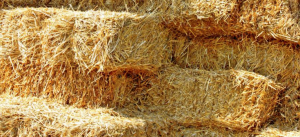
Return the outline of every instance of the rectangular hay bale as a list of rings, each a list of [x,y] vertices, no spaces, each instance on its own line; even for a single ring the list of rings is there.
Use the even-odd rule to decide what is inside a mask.
[[[129,104],[134,104],[139,100],[140,96],[138,96],[142,91],[147,89],[149,85],[148,79],[153,74],[150,72],[134,70],[134,71],[121,70],[108,73],[100,73],[94,70],[89,72],[82,71],[79,67],[68,67],[64,66],[48,67],[44,67],[32,64],[12,64],[8,61],[6,65],[2,62],[1,65],[2,67],[0,77],[0,94],[7,93],[22,97],[31,96],[42,97],[56,100],[64,104],[76,105],[78,107],[95,107],[100,106],[119,107],[123,107]]]
[[[182,33],[192,37],[205,36],[204,37],[225,35],[230,36],[238,36],[242,34],[249,34],[268,39],[279,39],[291,42],[298,43],[300,42],[299,25],[299,2],[290,0],[259,0],[247,1],[235,0],[237,1],[225,0],[207,1],[201,0],[193,0],[186,2],[182,2],[185,8],[178,13],[165,15],[165,23],[169,28],[174,28]]]
[[[263,76],[250,72],[238,70],[209,71],[201,70],[183,69],[175,67],[171,67],[161,71],[163,72],[158,77],[158,84],[153,84],[153,86],[149,92],[149,95],[152,100],[146,101],[154,103],[147,108],[153,113],[163,113],[173,120],[186,127],[191,126],[197,127],[208,126],[224,127],[227,128],[240,131],[250,131],[261,126],[274,114],[276,106],[278,102],[278,95],[285,89],[274,82]]]
[[[161,20],[154,15],[140,15],[123,12],[122,13],[102,11],[91,11],[81,12],[58,9],[31,8],[26,9],[4,10],[5,13],[2,19],[2,25],[0,41],[1,52],[0,57],[2,58],[24,63],[28,62],[33,63],[40,64],[44,66],[52,66],[66,64],[73,66],[78,65],[83,70],[91,70],[96,69],[100,72],[109,71],[113,71],[117,69],[142,69],[153,70],[162,65],[170,62],[170,48],[168,40],[169,36],[169,31],[160,24]]]

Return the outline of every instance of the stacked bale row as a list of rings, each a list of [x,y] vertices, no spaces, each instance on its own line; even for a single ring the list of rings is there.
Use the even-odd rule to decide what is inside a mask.
[[[184,131],[182,127],[194,127],[211,126],[227,128],[239,131],[250,131],[261,126],[269,118],[274,115],[276,105],[278,101],[278,96],[283,90],[283,88],[263,76],[243,71],[207,71],[201,70],[183,69],[176,67],[171,67],[161,70],[158,79],[151,79],[152,88],[145,90],[141,93],[135,93],[130,95],[143,97],[136,100],[130,104],[121,108],[116,109],[120,113],[105,109],[82,109],[70,107],[65,107],[47,100],[29,97],[25,98],[14,97],[4,94],[0,97],[1,107],[1,135],[33,135],[42,134],[46,136],[51,135],[73,135],[80,136],[84,135],[88,136],[95,135],[133,135],[137,136],[144,135],[171,135],[176,136],[182,134]],[[114,100],[121,103],[124,97]],[[102,94],[95,97],[102,98]],[[134,118],[127,118],[122,116],[128,116]],[[124,94],[130,94],[126,90]]]
[[[50,7],[64,7],[77,10],[83,10],[96,9],[118,11],[129,11],[139,13],[146,13],[155,12],[161,15],[164,19],[165,25],[171,28],[178,30],[183,33],[192,37],[199,36],[211,36],[230,35],[232,36],[244,34],[250,34],[270,39],[280,39],[297,43],[300,41],[299,26],[299,6],[298,8],[299,2],[294,0],[260,0],[252,1],[234,0],[236,1],[226,0],[209,1],[203,0],[177,0],[169,1],[165,0],[161,1],[133,0],[134,1],[124,0],[88,0],[72,0],[64,1],[60,0],[30,1],[22,0],[18,1],[14,0],[5,0],[0,4],[3,8],[7,8],[11,5],[17,7],[19,6],[24,7],[28,6],[35,7],[41,7],[45,6]]]

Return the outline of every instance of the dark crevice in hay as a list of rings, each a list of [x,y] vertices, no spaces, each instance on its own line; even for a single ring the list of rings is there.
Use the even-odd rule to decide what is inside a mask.
[[[263,127],[265,128],[263,128],[264,130],[267,126],[271,125],[275,125],[278,120],[282,120],[283,119],[281,115],[282,111],[281,108],[286,107],[283,105],[286,105],[285,101],[286,99],[285,100],[286,91],[290,90],[289,89],[289,87],[285,87],[285,88],[282,93],[281,91],[278,95],[278,102],[274,110],[275,110],[273,115],[267,122],[266,126]],[[298,121],[297,119],[294,120]]]

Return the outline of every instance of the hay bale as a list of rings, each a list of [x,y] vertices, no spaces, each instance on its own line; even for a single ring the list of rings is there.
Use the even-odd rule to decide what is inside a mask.
[[[73,104],[79,107],[95,107],[99,106],[122,107],[131,104],[136,104],[141,96],[138,95],[143,91],[149,88],[149,84],[148,80],[152,74],[151,72],[145,72],[137,70],[133,71],[121,70],[108,73],[100,73],[96,71],[84,72],[78,67],[68,67],[64,66],[52,67],[42,67],[37,65],[27,64],[28,65],[20,64],[11,64],[7,62],[7,64],[1,63],[1,72],[0,81],[1,89],[0,93],[9,93],[15,95],[24,97],[29,96],[45,97],[46,98],[53,99],[64,104]]]
[[[285,40],[298,43],[300,42],[299,23],[299,17],[298,19],[299,12],[295,10],[292,5],[299,6],[298,1],[286,0],[262,0],[258,1],[245,1],[242,5],[240,11],[240,16],[239,21],[241,25],[245,30],[250,32],[258,36],[260,35],[264,36],[268,38],[272,38]]]
[[[165,25],[178,31],[184,34],[192,37],[203,36],[211,36],[230,35],[234,35],[240,33],[239,26],[236,25],[237,20],[237,16],[236,12],[238,8],[240,1],[222,0],[215,1],[195,0],[191,0],[189,1],[181,1],[175,6],[168,9],[167,13],[170,13],[164,15],[165,21]]]
[[[269,41],[257,40],[252,37],[242,37],[235,40],[231,37],[221,37],[216,39],[214,38],[206,39],[200,38],[189,41],[183,36],[176,41],[174,41],[174,56],[175,63],[180,65],[183,68],[188,68],[201,69],[213,71],[216,70],[239,69],[257,73],[266,76],[271,79],[287,88],[284,96],[281,100],[282,105],[280,113],[288,123],[297,123],[299,116],[300,100],[299,89],[300,81],[298,80],[300,71],[299,67],[300,63],[300,53],[296,46],[297,45],[290,44],[280,41]]]
[[[7,92],[22,96],[45,96],[50,98],[54,98],[65,104],[75,104],[78,106],[104,106],[119,107],[123,106],[128,102],[135,101],[132,94],[147,88],[147,77],[152,75],[160,66],[169,62],[171,57],[170,48],[168,40],[168,30],[159,24],[159,19],[152,15],[139,16],[135,14],[98,11],[77,12],[73,11],[56,9],[32,8],[25,9],[3,10],[4,15],[1,21],[2,25],[0,41],[0,57],[1,75],[0,79],[1,89],[0,93]]]
[[[94,11],[80,12],[56,9],[46,9],[42,8],[34,9],[19,9],[4,11],[5,14],[2,20],[1,39],[1,53],[0,57],[23,63],[28,62],[40,64],[44,66],[52,66],[66,64],[73,66],[79,65],[84,70],[91,70],[96,69],[100,72],[109,71],[113,71],[117,69],[143,69],[152,70],[159,67],[163,64],[170,62],[171,55],[168,53],[171,51],[168,40],[169,36],[169,31],[160,24],[161,20],[154,15],[147,15],[139,16],[135,14],[127,13],[120,13],[100,11]]]
[[[129,118],[125,117],[111,109],[104,108],[90,109],[85,109],[68,106],[64,106],[60,104],[42,99],[32,97],[26,98],[15,97],[7,95],[1,95],[0,100],[1,103],[0,108],[0,136],[134,136],[145,136],[145,124],[144,120],[136,118]]]
[[[178,7],[185,7],[181,12],[170,12],[174,14],[165,16],[165,23],[168,27],[173,28],[188,36],[192,37],[205,36],[204,37],[225,35],[230,36],[236,36],[242,34],[247,34],[254,35],[257,37],[262,37],[268,39],[279,39],[292,42],[299,43],[300,39],[299,35],[299,23],[298,18],[299,12],[295,6],[298,6],[298,2],[286,0],[272,0],[256,1],[239,1],[241,0],[233,1],[224,0],[212,1],[194,1],[192,0],[182,4]],[[291,5],[296,5],[291,7]],[[176,11],[176,6],[174,10]]]
[[[265,77],[251,72],[237,70],[215,71],[194,70],[190,69],[183,69],[175,67],[164,69],[159,76],[157,85],[155,83],[149,92],[149,101],[144,102],[151,102],[154,104],[146,108],[152,112],[150,113],[165,113],[169,118],[186,127],[190,126],[197,127],[208,126],[223,127],[240,131],[249,131],[259,127],[267,121],[275,112],[275,107],[278,102],[278,94],[284,91],[282,87]]]

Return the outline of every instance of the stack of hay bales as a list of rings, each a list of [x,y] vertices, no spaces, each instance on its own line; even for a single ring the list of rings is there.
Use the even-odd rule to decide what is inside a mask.
[[[4,94],[0,101],[5,106],[0,108],[0,118],[1,122],[0,135],[51,135],[83,135],[116,136],[120,135],[131,136],[166,136],[197,135],[191,131],[205,127],[212,127],[242,133],[249,131],[257,130],[265,124],[275,115],[280,115],[293,123],[299,118],[299,84],[298,80],[299,52],[297,45],[299,42],[298,9],[296,1],[278,0],[255,1],[203,0],[166,0],[160,1],[132,0],[71,0],[64,1],[58,0],[29,1],[25,0],[2,0],[0,4],[1,9],[0,14],[0,94]],[[43,105],[33,104],[35,108],[47,107],[48,111],[39,110],[30,113],[32,101],[43,102],[54,101],[67,105],[75,105],[76,108],[60,106],[56,109],[47,103]],[[35,96],[48,99],[19,98],[13,97],[7,94],[24,97],[29,96]],[[115,116],[116,112],[104,109],[97,110],[104,106],[113,108],[120,113]],[[91,119],[84,117],[89,113],[93,113]],[[105,131],[102,129],[105,124],[110,124]],[[95,108],[83,110],[76,107]],[[33,7],[54,7],[52,8],[32,8]],[[95,112],[102,114],[94,117]],[[31,8],[14,8],[27,6]],[[68,119],[60,118],[62,114]],[[105,118],[111,119],[102,123]],[[116,126],[120,122],[124,123],[120,126]],[[100,119],[100,125],[98,121],[92,118]],[[41,120],[49,122],[43,124]],[[29,128],[29,124],[36,127]],[[59,108],[65,111],[58,112]],[[69,9],[56,9],[64,7]]]
[[[147,85],[147,77],[152,75],[155,70],[164,64],[170,63],[171,51],[168,40],[169,39],[168,30],[159,24],[159,19],[152,16],[140,16],[129,13],[120,13],[100,11],[80,12],[75,12],[66,10],[52,9],[15,9],[17,10],[4,11],[4,16],[1,21],[2,25],[0,41],[1,47],[0,57],[2,69],[1,74],[2,92],[9,90],[19,95],[32,95],[54,97],[66,103],[71,104],[79,101],[81,105],[92,104],[105,105],[117,98],[116,94],[130,97],[130,94],[123,94],[124,90],[129,92],[136,89],[141,90],[143,89],[141,85]]]

